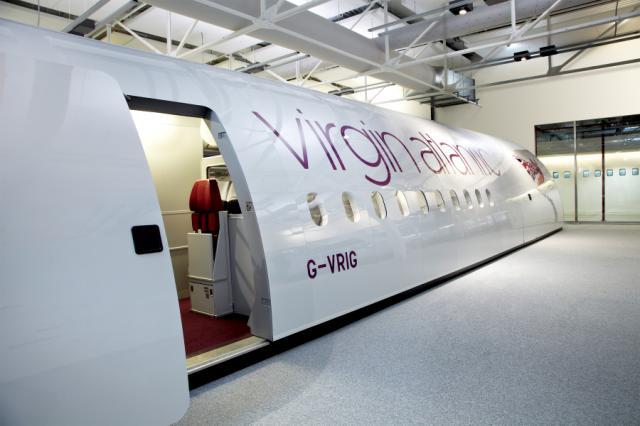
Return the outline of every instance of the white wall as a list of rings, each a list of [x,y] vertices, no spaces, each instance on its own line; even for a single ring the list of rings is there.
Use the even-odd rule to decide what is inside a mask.
[[[193,183],[201,177],[201,165],[203,150],[201,127],[202,119],[146,112],[134,111],[132,113],[146,156],[156,188],[170,248],[174,248],[171,252],[175,280],[179,297],[188,297],[187,266],[186,234],[191,231],[191,213],[189,207],[189,198]]]
[[[403,88],[399,86],[391,86],[383,89],[371,89],[365,96],[365,92],[361,92],[346,97],[363,102],[373,99],[375,104],[379,102],[389,101],[399,99],[403,97]],[[427,104],[420,104],[419,102],[411,101],[398,101],[396,102],[392,102],[380,104],[379,106],[388,109],[419,117],[425,119],[430,119],[430,106]],[[378,80],[374,80],[374,82],[381,82]]]
[[[465,105],[438,109],[436,119],[440,122],[477,131],[516,142],[533,151],[534,147],[534,126],[540,124],[635,114],[640,113],[640,63],[549,78],[476,90],[481,106]],[[587,50],[569,69],[590,66],[605,62],[637,58],[640,52],[640,39]],[[476,73],[477,84],[546,72],[546,59],[535,59],[530,61],[489,68]],[[560,62],[562,57],[554,57],[554,65]]]

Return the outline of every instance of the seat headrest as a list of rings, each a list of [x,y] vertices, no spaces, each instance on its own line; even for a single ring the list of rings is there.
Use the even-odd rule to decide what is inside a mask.
[[[223,209],[223,205],[218,185],[215,179],[208,180],[204,179],[195,182],[192,188],[189,201],[189,206],[192,211],[200,213],[218,212]]]

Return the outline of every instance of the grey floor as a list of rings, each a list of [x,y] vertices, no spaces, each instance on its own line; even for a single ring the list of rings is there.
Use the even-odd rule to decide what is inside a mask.
[[[575,226],[439,287],[395,305],[341,329],[193,391],[191,406],[180,424],[406,424],[411,423],[434,424],[640,424],[640,226]]]

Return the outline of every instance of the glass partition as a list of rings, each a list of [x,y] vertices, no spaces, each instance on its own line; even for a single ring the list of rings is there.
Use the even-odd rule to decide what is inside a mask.
[[[574,171],[575,165],[574,122],[566,122],[547,125],[536,126],[536,153],[538,157],[552,174],[552,177],[560,191],[564,210],[564,221],[575,221],[575,175]]]
[[[535,127],[537,155],[549,170],[560,191],[564,208],[564,220],[570,221],[592,222],[596,221],[629,222],[640,221],[640,115],[629,116],[542,125]]]
[[[576,123],[576,137],[577,143],[576,147],[577,151],[576,155],[577,173],[577,203],[578,209],[577,216],[577,220],[587,222],[602,221],[602,190],[604,179],[602,172],[603,166],[603,143],[601,127],[601,120],[589,120]]]
[[[605,198],[604,211],[605,220],[619,222],[640,221],[640,179],[637,173],[633,175],[633,170],[640,167],[640,115],[602,120],[604,147],[604,166],[607,171],[612,170],[611,176],[606,175],[604,193]]]

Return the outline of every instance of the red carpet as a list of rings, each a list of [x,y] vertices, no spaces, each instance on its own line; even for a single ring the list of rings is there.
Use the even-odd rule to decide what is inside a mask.
[[[248,318],[243,316],[234,314],[228,315],[223,318],[216,318],[190,311],[190,298],[184,298],[179,300],[186,352],[188,357],[203,352],[217,348],[241,339],[251,336],[250,330],[246,323]]]

